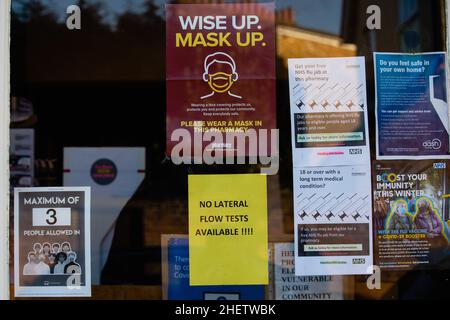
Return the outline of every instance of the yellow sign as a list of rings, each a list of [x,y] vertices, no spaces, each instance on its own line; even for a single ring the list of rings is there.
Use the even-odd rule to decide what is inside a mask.
[[[189,235],[190,285],[261,285],[268,284],[268,238],[267,215],[267,189],[266,176],[258,174],[240,174],[236,175],[189,175]]]

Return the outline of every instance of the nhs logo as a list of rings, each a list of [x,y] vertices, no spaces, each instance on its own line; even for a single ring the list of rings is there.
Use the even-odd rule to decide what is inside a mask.
[[[434,163],[433,165],[434,169],[445,169],[446,167],[446,163]]]
[[[353,148],[349,149],[349,154],[352,155],[361,155],[363,154],[363,150],[360,148]]]

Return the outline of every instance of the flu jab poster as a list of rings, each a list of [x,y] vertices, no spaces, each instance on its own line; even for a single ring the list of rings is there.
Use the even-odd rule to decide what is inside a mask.
[[[294,200],[295,276],[354,275],[369,274],[368,268],[373,264],[372,245],[372,218],[371,203],[372,205],[370,170],[369,165],[357,165],[353,166],[315,167],[294,168]]]
[[[289,59],[289,78],[293,160],[295,263],[295,276],[305,276],[367,274],[373,258],[372,253],[371,196],[370,157],[364,57]]]
[[[375,161],[373,179],[374,201],[373,213],[374,217],[375,263],[383,269],[398,270],[439,268],[448,267],[450,258],[450,216],[449,200],[450,196],[449,185],[450,180],[448,172],[450,161],[428,160],[423,160],[406,163],[402,161]]]
[[[48,297],[91,296],[91,253],[90,238],[91,234],[90,225],[90,197],[91,193],[89,187],[47,187],[45,188],[16,188],[14,196],[14,280],[16,297]]]
[[[368,131],[366,92],[365,61],[364,57],[347,57],[345,58],[323,58],[289,59],[289,78],[293,160],[294,166],[326,166],[370,163],[370,155]]]
[[[166,62],[167,108],[167,154],[170,155],[173,148],[180,142],[180,130],[188,134],[193,139],[199,139],[202,146],[220,152],[234,148],[225,138],[226,134],[245,135],[249,130],[276,129],[275,104],[275,48],[274,3],[255,3],[229,4],[166,4]],[[206,135],[220,134],[223,142],[206,142]],[[248,152],[242,149],[237,152]]]
[[[447,57],[445,52],[437,52],[433,53],[411,54],[389,53],[374,53],[375,69],[377,149],[377,160],[414,159],[448,159],[450,155],[449,150],[449,119],[447,77],[446,71]]]

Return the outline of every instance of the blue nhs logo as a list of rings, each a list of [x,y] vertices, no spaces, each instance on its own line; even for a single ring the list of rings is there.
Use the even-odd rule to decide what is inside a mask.
[[[446,163],[434,163],[433,165],[434,169],[445,169],[446,167]]]

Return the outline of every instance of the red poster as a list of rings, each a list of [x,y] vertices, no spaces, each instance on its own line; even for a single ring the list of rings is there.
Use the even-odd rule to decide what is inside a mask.
[[[275,102],[275,48],[274,3],[247,3],[245,4],[166,4],[166,45],[167,65],[166,69],[167,87],[167,154],[170,155],[172,150],[180,141],[174,133],[177,129],[187,129],[192,138],[192,151],[196,140],[201,139],[206,133],[222,134],[223,139],[201,140],[201,149],[210,148],[217,150],[237,150],[243,146],[235,145],[225,138],[234,133],[240,137],[265,129],[276,129]],[[249,151],[247,142],[245,155],[257,155]]]

